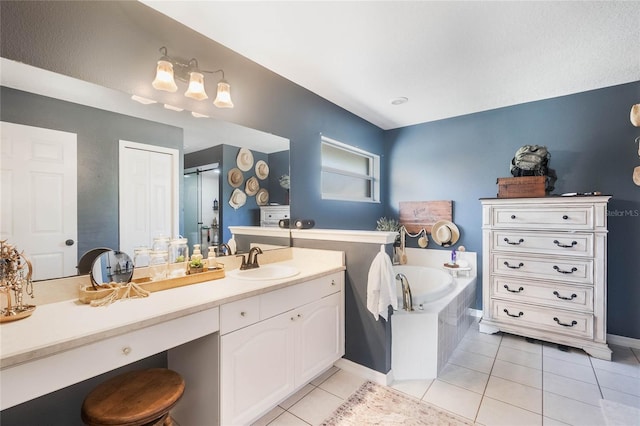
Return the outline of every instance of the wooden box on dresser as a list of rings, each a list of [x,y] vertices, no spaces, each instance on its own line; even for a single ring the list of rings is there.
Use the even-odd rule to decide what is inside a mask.
[[[482,199],[483,265],[483,314],[479,330],[488,334],[501,331],[582,349],[594,357],[611,360],[611,352],[606,343],[607,273],[607,205],[610,196],[581,196],[571,197],[552,196],[541,198],[512,198]]]

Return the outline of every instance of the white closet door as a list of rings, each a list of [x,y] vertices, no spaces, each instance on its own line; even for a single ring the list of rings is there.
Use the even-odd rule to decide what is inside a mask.
[[[120,250],[133,257],[134,247],[143,246],[151,247],[154,236],[176,236],[178,231],[178,150],[171,149],[125,141],[120,141],[119,179],[120,215]]]
[[[7,240],[25,254],[33,263],[35,280],[76,275],[77,255],[77,153],[77,134],[4,122],[0,122],[1,147],[0,224],[0,240]]]

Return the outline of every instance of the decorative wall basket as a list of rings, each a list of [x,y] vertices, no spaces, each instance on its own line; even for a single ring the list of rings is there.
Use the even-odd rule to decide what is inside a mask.
[[[4,297],[6,304],[0,302],[1,311],[0,312],[0,323],[18,320],[30,316],[35,309],[34,305],[25,304],[23,301],[24,292],[33,298],[32,267],[31,262],[13,246],[9,244],[5,241],[0,241],[0,292]]]

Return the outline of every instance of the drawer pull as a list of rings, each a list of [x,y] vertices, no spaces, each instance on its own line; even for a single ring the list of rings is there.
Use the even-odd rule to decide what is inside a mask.
[[[562,218],[564,220],[566,220],[570,218],[566,215],[563,215]]]
[[[562,326],[568,327],[572,327],[576,325],[577,325],[577,321],[573,320],[571,323],[571,324],[562,323],[557,317],[554,317],[553,320],[557,322],[557,324],[561,325]]]
[[[336,285],[335,280],[332,279],[331,284],[333,286],[335,286]]]
[[[558,291],[554,291],[553,294],[558,298],[564,300],[572,300],[578,296],[574,293],[569,297],[560,296],[559,292]]]
[[[506,309],[503,310],[508,316],[517,318],[522,316],[525,314],[521,311],[517,314],[519,315],[514,315],[509,313],[508,309],[504,308]]]
[[[558,247],[567,248],[571,248],[577,244],[577,241],[572,241],[571,245],[566,245],[561,243],[557,240],[555,240],[552,242],[558,246]]]
[[[572,274],[572,273],[577,271],[578,270],[576,267],[572,267],[570,271],[561,270],[558,266],[554,265],[553,268],[555,270],[559,272],[559,273],[566,274]]]
[[[524,289],[523,287],[519,287],[518,290],[511,290],[505,283],[504,288],[508,291],[514,293],[518,293],[523,291]]]
[[[241,311],[240,314],[240,316],[244,317],[246,316],[246,312],[245,311]]]
[[[516,215],[511,215],[511,219],[516,219]]]
[[[514,245],[519,245],[524,242],[524,239],[519,239],[519,241],[517,242],[510,242],[508,238],[504,238],[504,240],[507,244]]]
[[[131,347],[127,346],[127,347],[122,348],[122,352],[125,356],[130,354],[132,350]]]
[[[524,264],[523,263],[519,263],[518,266],[512,266],[506,261],[505,260],[504,265],[511,269],[518,269],[524,266]]]

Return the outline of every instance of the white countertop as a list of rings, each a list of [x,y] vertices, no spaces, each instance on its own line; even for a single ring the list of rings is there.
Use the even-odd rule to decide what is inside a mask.
[[[123,300],[119,300],[105,307],[94,307],[79,302],[75,299],[39,305],[30,317],[12,322],[3,323],[0,327],[0,367],[4,368],[74,348],[110,337],[215,307],[225,303],[263,293],[340,271],[345,271],[344,252],[291,248],[291,258],[277,263],[296,267],[302,272],[294,277],[276,280],[250,281],[229,277],[152,293],[149,297]]]

